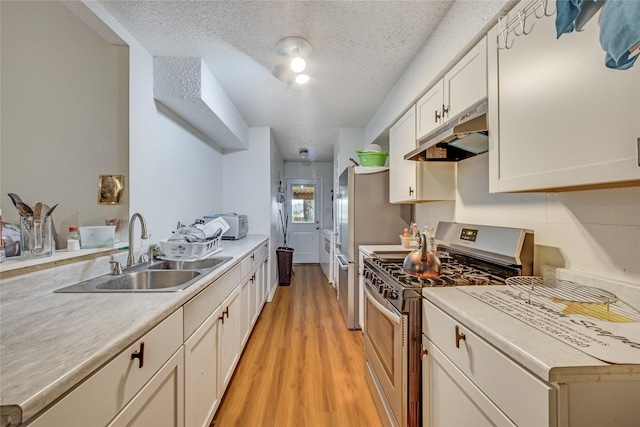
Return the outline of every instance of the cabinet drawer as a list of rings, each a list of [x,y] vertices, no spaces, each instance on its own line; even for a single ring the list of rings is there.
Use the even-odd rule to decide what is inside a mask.
[[[254,251],[254,252],[245,258],[240,262],[241,278],[244,278],[250,274],[253,268],[257,263],[258,257],[258,251]]]
[[[423,300],[423,332],[454,365],[463,373],[518,426],[532,426],[555,425],[555,389],[537,378],[482,339],[461,323],[452,318],[429,302]]]
[[[268,251],[269,251],[268,247],[268,243],[264,243],[258,250],[258,255],[256,258],[256,262],[259,263],[266,259],[268,256]]]
[[[240,271],[242,267],[237,265],[213,282],[205,289],[184,305],[184,337],[185,341],[231,293],[240,282],[241,276]]]
[[[143,387],[182,345],[183,314],[182,309],[178,309],[166,319],[126,349],[30,424],[28,425],[45,427],[62,426],[107,425],[116,415]],[[132,359],[132,354],[140,349],[144,341],[144,365],[140,368],[138,359]]]
[[[258,266],[267,255],[268,253],[268,247],[267,242],[261,246],[253,251],[250,255],[246,257],[240,262],[241,276],[243,279],[249,275],[253,271],[256,266]]]

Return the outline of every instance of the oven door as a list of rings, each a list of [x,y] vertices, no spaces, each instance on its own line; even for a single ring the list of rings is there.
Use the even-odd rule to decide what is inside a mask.
[[[369,369],[365,371],[372,374],[376,390],[370,390],[380,395],[386,413],[390,415],[390,423],[394,426],[407,426],[407,348],[405,344],[407,340],[405,324],[408,316],[398,313],[396,309],[379,295],[376,291],[371,289],[371,285],[367,279],[365,285],[364,345],[366,360]],[[381,418],[386,416],[380,411]]]

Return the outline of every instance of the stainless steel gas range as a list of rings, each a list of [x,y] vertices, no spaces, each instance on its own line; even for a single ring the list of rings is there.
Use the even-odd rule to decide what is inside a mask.
[[[363,284],[365,293],[364,310],[364,345],[366,366],[365,373],[383,424],[387,426],[416,427],[421,426],[421,294],[424,287],[501,285],[509,277],[532,274],[533,258],[533,232],[522,229],[444,222],[440,222],[436,231],[438,256],[442,263],[442,274],[433,278],[419,278],[403,273],[402,262],[407,252],[379,251],[364,259]]]

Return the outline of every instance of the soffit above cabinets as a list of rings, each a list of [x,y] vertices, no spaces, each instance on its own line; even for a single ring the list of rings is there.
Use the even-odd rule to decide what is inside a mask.
[[[249,140],[249,127],[232,102],[206,65],[200,58],[190,57],[184,58],[162,57],[154,57],[153,67],[154,71],[154,99],[179,117],[172,117],[178,121],[182,120],[199,132],[206,140],[222,150],[230,150],[247,149]]]

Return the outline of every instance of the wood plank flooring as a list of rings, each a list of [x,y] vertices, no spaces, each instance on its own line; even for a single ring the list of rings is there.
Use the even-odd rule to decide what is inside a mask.
[[[266,304],[248,342],[227,392],[211,425],[213,427],[249,426],[254,427],[305,427],[363,426],[380,427],[381,423],[364,377],[363,335],[361,331],[348,331],[342,317],[335,292],[318,265],[294,265],[295,275],[290,286],[279,286],[272,302]]]

